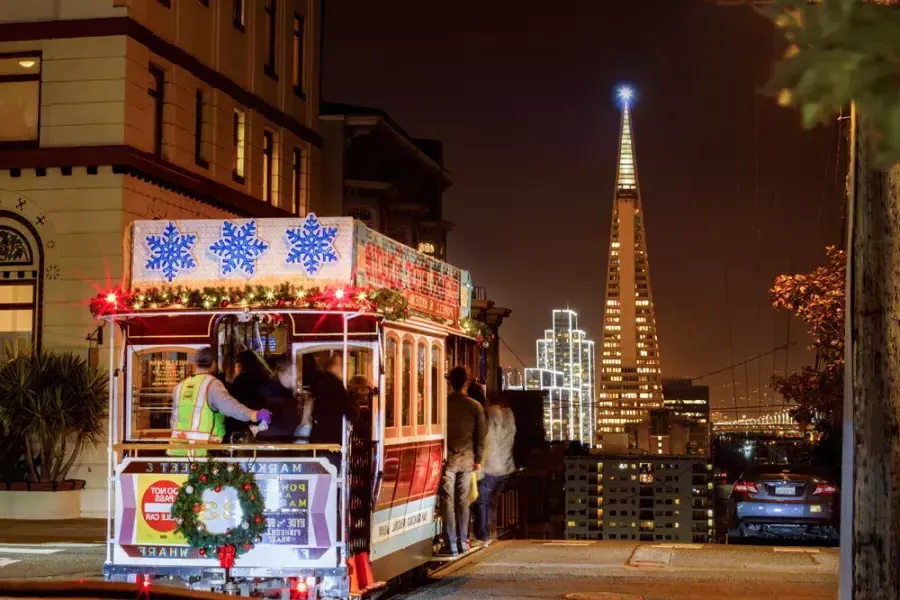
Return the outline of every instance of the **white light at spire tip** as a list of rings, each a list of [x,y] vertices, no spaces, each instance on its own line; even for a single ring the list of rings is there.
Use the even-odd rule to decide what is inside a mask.
[[[634,100],[635,96],[635,92],[633,88],[624,84],[617,89],[617,97],[623,104],[628,105]]]

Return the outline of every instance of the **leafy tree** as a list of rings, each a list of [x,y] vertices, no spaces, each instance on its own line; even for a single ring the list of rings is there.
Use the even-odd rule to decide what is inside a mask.
[[[34,352],[26,347],[7,348],[9,360],[0,365],[0,433],[7,439],[18,441],[27,466],[29,480],[37,482],[63,482],[82,449],[100,442],[106,423],[108,396],[108,379],[103,371],[89,365],[85,359],[72,353]]]
[[[867,117],[878,134],[873,144],[879,161],[885,167],[900,159],[900,95],[898,91],[898,66],[900,60],[900,13],[894,0],[866,2],[859,0],[825,0],[815,3],[804,0],[777,0],[772,6],[761,9],[783,30],[789,46],[784,59],[776,65],[769,87],[782,105],[796,105],[800,108],[806,127],[828,121],[833,115],[852,102]]]
[[[809,348],[815,352],[815,362],[785,376],[775,375],[771,382],[772,387],[786,399],[795,402],[790,415],[800,423],[814,426],[824,435],[841,429],[844,375],[844,320],[846,261],[845,252],[835,247],[827,247],[828,263],[808,273],[777,276],[770,293],[775,310],[788,310],[807,325],[812,342]]]
[[[784,104],[798,103],[808,124],[833,115],[836,109],[851,103],[851,166],[848,182],[848,247],[849,251],[847,309],[848,349],[852,349],[851,379],[852,403],[852,460],[845,456],[842,485],[844,497],[853,499],[852,510],[842,517],[852,531],[842,542],[840,598],[874,600],[900,598],[900,454],[897,433],[900,427],[900,213],[900,0],[827,0],[809,5],[798,0],[781,0],[773,17],[791,45],[785,59],[776,68],[773,84]]]

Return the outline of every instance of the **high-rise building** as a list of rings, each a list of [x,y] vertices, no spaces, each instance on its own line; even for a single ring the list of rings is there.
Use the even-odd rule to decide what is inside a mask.
[[[515,367],[507,367],[503,369],[502,378],[502,389],[507,390],[524,390],[524,379],[522,371]]]
[[[588,339],[584,331],[578,328],[578,314],[570,309],[555,309],[553,313],[552,328],[544,331],[544,338],[537,340],[537,369],[526,369],[525,388],[549,390],[548,404],[545,410],[547,417],[546,429],[552,441],[578,441],[592,446],[594,437],[595,363],[595,351],[594,342]]]
[[[651,287],[644,221],[634,147],[631,117],[632,93],[628,87],[618,91],[622,109],[615,192],[613,206],[606,287],[604,328],[600,359],[600,383],[597,405],[596,426],[599,436],[606,438],[605,434],[623,434],[629,445],[634,445],[637,426],[648,418],[649,411],[662,407],[663,401],[656,322]]]
[[[524,379],[524,390],[529,391],[542,391],[544,396],[543,411],[543,426],[547,441],[571,441],[569,423],[574,420],[573,414],[572,390],[564,385],[564,373],[538,368],[526,368]]]
[[[663,383],[664,407],[672,412],[673,420],[681,423],[689,430],[687,446],[687,454],[706,455],[710,454],[711,434],[710,407],[709,402],[709,387],[694,385],[690,379],[664,379]]]
[[[620,455],[592,454],[588,456],[570,456],[565,458],[566,488],[566,521],[565,538],[570,539],[586,539],[707,543],[714,538],[714,504],[711,465],[705,457],[653,455],[626,454]]]

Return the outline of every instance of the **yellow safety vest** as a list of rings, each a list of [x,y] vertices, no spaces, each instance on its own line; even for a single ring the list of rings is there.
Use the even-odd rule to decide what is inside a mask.
[[[215,443],[221,442],[225,434],[225,419],[224,415],[211,409],[207,401],[208,388],[216,379],[210,374],[193,375],[185,380],[176,388],[174,416],[171,437],[172,444]],[[185,456],[189,453],[196,456],[206,456],[206,450],[187,451],[187,450],[173,449],[168,451],[169,456]]]

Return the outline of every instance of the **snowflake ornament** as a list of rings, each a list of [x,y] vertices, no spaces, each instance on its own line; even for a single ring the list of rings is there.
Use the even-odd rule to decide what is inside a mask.
[[[323,264],[337,262],[339,258],[334,246],[338,230],[338,227],[325,227],[321,225],[314,213],[308,213],[302,228],[288,228],[285,233],[289,247],[286,263],[301,263],[308,275],[313,276],[319,272]]]
[[[256,261],[269,249],[269,244],[257,237],[257,223],[254,219],[245,224],[239,225],[229,221],[224,222],[222,228],[222,236],[210,246],[210,251],[220,259],[222,276],[226,276],[237,270],[242,270],[247,277],[254,275],[256,267]]]
[[[149,235],[145,238],[151,254],[145,268],[151,271],[161,271],[167,281],[171,283],[181,271],[196,268],[198,264],[191,251],[198,238],[197,234],[182,234],[174,222],[170,221],[163,231],[162,235]]]

